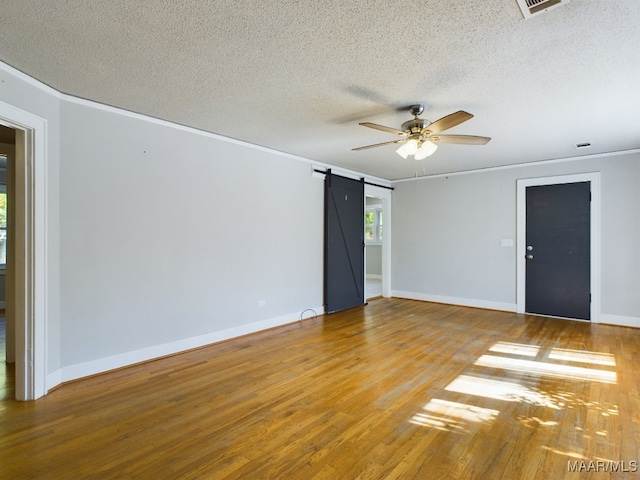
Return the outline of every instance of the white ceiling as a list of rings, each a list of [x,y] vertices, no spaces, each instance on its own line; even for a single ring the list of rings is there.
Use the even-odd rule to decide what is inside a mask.
[[[291,0],[177,1],[111,0],[105,2],[16,0],[0,4],[0,60],[62,92],[387,179],[394,179],[640,148],[640,0],[576,0],[525,21],[515,0],[406,0],[296,1]],[[390,146],[353,153],[351,148],[396,139],[390,134],[358,126],[358,122],[369,121],[397,128],[411,116],[401,108],[417,103],[426,105],[423,117],[432,121],[460,109],[476,116],[445,133],[490,136],[493,140],[485,146],[443,145],[426,161],[402,160]],[[574,143],[591,142],[590,149],[576,150]]]

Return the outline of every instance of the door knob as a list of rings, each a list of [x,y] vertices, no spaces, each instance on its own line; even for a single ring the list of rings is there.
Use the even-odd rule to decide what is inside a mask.
[[[525,258],[528,260],[531,260],[535,257],[531,254],[527,254],[526,256],[525,254]]]

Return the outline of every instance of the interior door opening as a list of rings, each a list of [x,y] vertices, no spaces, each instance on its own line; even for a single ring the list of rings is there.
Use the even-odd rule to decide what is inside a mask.
[[[7,209],[13,206],[13,200],[9,195],[15,190],[12,180],[16,133],[13,129],[0,124],[0,399],[13,399],[15,395],[15,318],[13,306],[11,302],[14,290],[11,259],[13,254],[11,250],[12,224],[15,216]]]
[[[6,344],[9,350],[14,347],[15,357],[15,400],[34,400],[47,394],[47,319],[48,313],[47,290],[48,286],[47,273],[48,254],[47,227],[48,212],[47,193],[47,120],[17,107],[0,101],[0,124],[13,130],[15,135],[13,159],[9,158],[7,164],[9,176],[8,227],[7,258],[7,297],[6,301],[7,337]],[[10,325],[13,329],[14,341],[9,336]]]
[[[379,285],[375,286],[376,290],[372,293],[370,289],[365,285],[367,299],[381,296],[387,298],[391,298],[391,254],[392,230],[391,226],[392,218],[391,214],[392,196],[392,190],[378,185],[365,184],[365,194],[366,202],[370,202],[372,207],[379,210],[379,244],[368,252],[365,246],[365,261],[368,262],[366,256],[370,253],[381,256],[374,261],[380,262],[380,265],[369,265],[367,268],[369,274],[380,276],[374,278]],[[367,213],[367,205],[365,202],[365,216]],[[373,218],[375,222],[375,214]]]
[[[365,224],[365,294],[366,300],[382,296],[382,252],[384,240],[384,221],[383,198],[367,195],[365,198],[365,214],[364,212]]]

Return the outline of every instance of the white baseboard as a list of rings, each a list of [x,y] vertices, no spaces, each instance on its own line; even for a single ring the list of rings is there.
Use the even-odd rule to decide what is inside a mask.
[[[516,312],[517,305],[515,304],[489,301],[484,300],[445,296],[403,291],[393,290],[392,295],[393,297],[432,302],[486,309],[512,312]]]
[[[48,375],[47,380],[47,389],[50,389],[62,383],[147,361],[201,347],[248,334],[300,321],[301,313],[298,312],[231,328],[195,337],[188,338],[121,354],[64,367],[59,370]],[[313,312],[305,309],[303,319],[313,318]],[[318,316],[324,313],[324,307],[317,307],[313,309]]]
[[[412,292],[394,290],[391,295],[394,297],[415,300],[479,308],[512,312],[517,312],[517,305],[513,304],[487,301],[483,300],[434,295]],[[623,316],[601,313],[598,323],[627,327],[640,328],[640,317]]]
[[[630,327],[640,328],[640,318],[636,317],[624,316],[607,314],[601,313],[600,316],[599,323],[621,326]]]
[[[382,275],[378,274],[366,274],[366,278],[369,279],[382,279]]]
[[[47,392],[53,388],[59,385],[63,382],[63,372],[61,368],[55,371],[47,374],[46,381],[46,388],[45,386]]]

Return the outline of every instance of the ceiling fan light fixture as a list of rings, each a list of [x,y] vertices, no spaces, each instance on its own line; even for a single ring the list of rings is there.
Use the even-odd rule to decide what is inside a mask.
[[[408,155],[409,155],[406,150],[406,144],[403,143],[396,151],[396,153],[402,157],[403,159],[407,159]]]
[[[419,143],[418,139],[410,137],[404,145],[405,147],[405,151],[406,151],[408,155],[413,155],[418,151]]]
[[[421,160],[431,155],[436,151],[438,147],[435,143],[428,141],[424,141],[415,154],[415,160]]]

